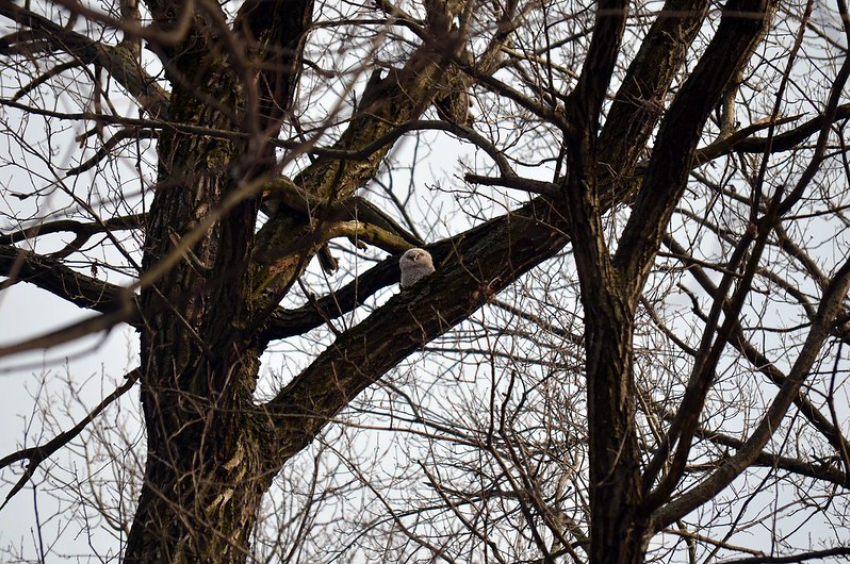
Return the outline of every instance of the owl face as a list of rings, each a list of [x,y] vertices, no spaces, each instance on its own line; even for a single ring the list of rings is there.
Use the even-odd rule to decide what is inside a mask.
[[[406,266],[411,266],[419,264],[427,264],[432,265],[432,259],[429,253],[423,249],[413,248],[405,252],[400,259],[400,263]]]
[[[401,280],[400,284],[402,289],[411,286],[435,270],[433,264],[432,257],[426,250],[415,248],[407,251],[403,254],[399,262],[401,274]]]

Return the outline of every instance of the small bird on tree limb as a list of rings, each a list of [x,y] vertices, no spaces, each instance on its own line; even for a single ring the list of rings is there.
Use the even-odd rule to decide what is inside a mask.
[[[403,289],[409,288],[426,276],[434,272],[435,268],[430,253],[420,248],[414,248],[406,251],[402,256],[399,262],[400,271],[401,275],[400,280],[400,287]]]

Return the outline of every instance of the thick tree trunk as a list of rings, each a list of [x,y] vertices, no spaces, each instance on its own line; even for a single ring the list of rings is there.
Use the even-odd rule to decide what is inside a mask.
[[[182,260],[142,294],[142,311],[146,326],[142,338],[142,398],[147,430],[148,450],[143,490],[126,551],[127,562],[244,562],[260,503],[273,475],[265,469],[260,445],[268,444],[268,436],[251,418],[252,395],[258,372],[260,353],[244,336],[249,313],[244,295],[249,283],[247,242],[256,218],[256,207],[247,201],[214,226],[192,250],[195,257],[211,268],[208,272],[191,260]],[[180,238],[168,237],[167,225],[185,225],[190,231],[195,224],[194,211],[205,207],[202,198],[219,199],[231,189],[226,173],[186,185],[162,189],[156,197],[151,216],[164,218],[161,228],[151,224],[146,262],[148,268],[170,251],[169,245]],[[191,203],[188,194],[200,196]]]
[[[259,352],[239,337],[244,315],[238,300],[227,301],[225,285],[240,286],[240,277],[215,269],[210,277],[199,276],[185,261],[143,294],[143,311],[147,327],[142,338],[142,398],[147,429],[148,451],[143,492],[126,551],[127,562],[243,562],[261,498],[273,475],[265,470],[260,445],[269,444],[265,432],[251,420],[251,400],[258,369]],[[230,262],[238,271],[238,263],[230,258],[235,249],[213,253],[208,245],[204,257],[224,264]],[[221,229],[219,245],[238,245],[238,239],[223,236],[229,229]],[[225,280],[216,283],[215,275]]]
[[[591,540],[590,561],[594,564],[638,564],[644,561],[647,543],[648,517],[642,510],[641,470],[636,425],[636,392],[634,380],[633,338],[637,294],[628,291],[621,279],[621,272],[612,266],[603,235],[599,202],[590,188],[582,194],[583,186],[574,184],[572,188],[571,216],[577,269],[579,273],[585,321],[585,331],[590,469],[590,520]]]
[[[632,337],[634,325],[634,309],[626,306],[619,296],[608,296],[607,303],[585,304],[588,321],[586,332],[590,469],[591,545],[591,562],[598,564],[636,564],[644,562],[646,548],[647,516],[642,514],[641,475],[635,416],[636,391],[634,383]],[[600,281],[600,286],[613,287],[612,280]]]
[[[147,327],[142,338],[142,398],[147,429],[148,453],[142,494],[126,551],[127,562],[244,562],[262,496],[274,474],[266,470],[260,445],[269,445],[267,433],[252,420],[252,394],[257,375],[259,352],[239,337],[245,317],[238,298],[227,300],[225,285],[240,286],[240,276],[214,268],[210,277],[199,276],[191,264],[183,262],[143,294],[143,311]],[[225,253],[223,245],[239,246],[237,237],[224,236],[233,230],[221,228],[218,242],[195,247],[208,259],[239,268],[232,247]],[[161,198],[182,198],[176,192]]]
[[[148,423],[148,455],[143,490],[125,553],[125,562],[224,562],[229,563],[246,562],[249,544],[263,496],[274,474],[264,470],[261,445],[265,444],[263,433],[251,434],[243,424],[247,417],[214,401],[177,391],[166,393],[160,390],[156,393],[145,392],[145,410]]]
[[[159,182],[149,216],[143,266],[146,272],[156,272],[162,261],[179,252],[179,259],[158,277],[154,276],[142,290],[142,398],[147,432],[148,450],[142,495],[124,556],[127,562],[245,562],[262,497],[274,475],[265,468],[261,445],[269,444],[267,435],[252,419],[252,397],[258,372],[260,352],[249,338],[251,275],[248,263],[258,211],[258,196],[243,198],[206,229],[203,224],[232,192],[263,174],[256,166],[243,166],[249,144],[165,131],[159,141]],[[210,95],[223,102],[216,110],[203,103],[195,90],[177,90],[171,95],[170,120],[226,129],[239,127],[232,122],[239,104],[236,92],[222,79],[206,83]],[[187,250],[177,250],[180,244],[197,239]],[[255,158],[254,163],[273,162]]]

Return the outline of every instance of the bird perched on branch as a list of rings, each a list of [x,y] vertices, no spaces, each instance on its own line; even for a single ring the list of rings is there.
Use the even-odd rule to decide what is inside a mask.
[[[423,278],[435,271],[431,254],[424,250],[419,248],[413,248],[406,251],[402,256],[399,262],[400,272],[401,272],[400,283],[401,288],[405,289],[410,287]]]

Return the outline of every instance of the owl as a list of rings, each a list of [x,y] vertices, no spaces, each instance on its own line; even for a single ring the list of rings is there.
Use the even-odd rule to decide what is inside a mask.
[[[418,248],[414,248],[406,251],[402,256],[399,262],[401,276],[400,281],[401,288],[409,288],[421,279],[435,271],[431,255],[425,250]]]

